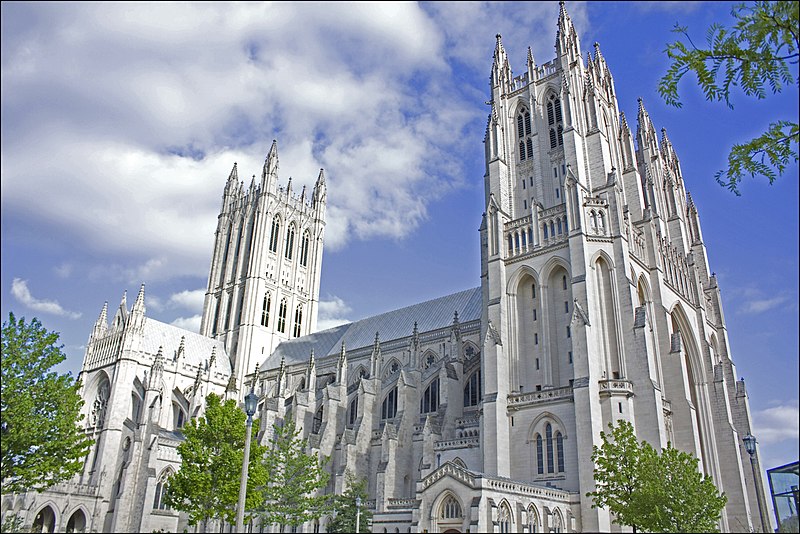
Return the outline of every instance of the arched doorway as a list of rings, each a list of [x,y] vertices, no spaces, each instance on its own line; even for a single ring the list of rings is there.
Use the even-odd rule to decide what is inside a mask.
[[[31,531],[35,533],[53,533],[55,530],[55,514],[53,510],[49,505],[40,510],[36,517],[35,517]]]
[[[66,529],[66,533],[80,533],[86,531],[86,519],[85,515],[82,510],[78,509],[71,516],[68,521]]]

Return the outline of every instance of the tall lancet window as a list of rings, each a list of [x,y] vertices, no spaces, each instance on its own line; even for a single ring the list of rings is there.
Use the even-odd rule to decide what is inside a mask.
[[[553,445],[552,426],[548,423],[545,428],[546,441],[547,463],[547,473],[554,473],[553,449]]]
[[[279,313],[278,317],[277,328],[279,332],[283,333],[285,332],[287,309],[287,302],[285,298],[281,300],[279,307]]]
[[[302,317],[303,312],[302,305],[298,305],[295,313],[294,322],[294,327],[293,331],[294,337],[300,337],[301,333]]]
[[[269,317],[271,302],[271,297],[270,293],[266,293],[263,300],[261,322],[261,326],[268,326]]]
[[[300,256],[300,260],[301,266],[307,266],[308,259],[309,245],[310,239],[309,232],[306,230],[303,234],[301,244]]]
[[[546,109],[548,124],[550,144],[551,149],[555,148],[558,146],[563,146],[563,117],[560,99],[556,98],[556,96],[551,94],[546,105]]]
[[[280,218],[276,215],[273,219],[271,230],[270,240],[269,245],[269,251],[274,253],[277,252],[278,245],[280,232]]]
[[[517,126],[519,142],[519,156],[521,161],[532,158],[533,154],[531,135],[531,123],[530,112],[524,107],[520,109],[520,110],[517,116]]]
[[[285,251],[285,258],[291,261],[293,254],[293,246],[294,242],[295,230],[294,224],[290,224],[287,230],[286,242]]]

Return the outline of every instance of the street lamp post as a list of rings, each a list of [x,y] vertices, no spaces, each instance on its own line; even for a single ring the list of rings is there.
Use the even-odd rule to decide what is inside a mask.
[[[754,485],[759,512],[760,524],[760,531],[765,532],[765,525],[762,505],[761,500],[761,496],[758,484],[757,470],[755,460],[756,447],[757,441],[755,437],[749,433],[743,437],[744,446],[750,457],[751,466],[753,475]]]
[[[357,510],[356,521],[356,533],[360,533],[360,512],[361,500],[360,496],[357,496],[355,501]]]
[[[242,473],[241,477],[236,522],[236,532],[239,533],[243,532],[243,526],[244,512],[246,497],[249,463],[249,455],[251,436],[252,422],[252,418],[256,410],[258,397],[251,388],[251,392],[245,396],[245,411],[247,415],[246,426],[246,433]]]

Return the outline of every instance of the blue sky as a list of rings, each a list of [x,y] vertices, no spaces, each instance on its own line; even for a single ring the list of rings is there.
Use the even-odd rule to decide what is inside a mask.
[[[330,326],[479,285],[478,228],[483,207],[483,141],[489,93],[488,82],[496,33],[501,33],[515,74],[523,71],[528,45],[539,64],[553,60],[558,3],[244,4],[2,3],[2,315],[38,316],[48,329],[60,332],[68,358],[62,368],[77,373],[91,328],[105,300],[114,309],[125,289],[133,294],[146,282],[148,315],[162,321],[197,329],[223,186],[234,161],[241,177],[259,173],[272,139],[278,139],[281,182],[292,176],[294,187],[311,186],[323,167],[329,184],[329,209],[321,287],[320,326]],[[717,185],[712,176],[725,165],[729,145],[755,137],[774,118],[798,118],[797,86],[758,103],[736,93],[733,110],[704,101],[691,78],[682,84],[683,109],[665,106],[655,89],[668,64],[663,50],[677,21],[699,42],[712,22],[729,22],[729,2],[567,2],[585,54],[597,40],[614,76],[620,107],[633,120],[641,96],[657,129],[665,128],[680,158],[685,181],[699,210],[711,268],[719,276],[733,360],[746,382],[765,469],[798,459],[798,169],[796,164],[772,187],[763,178],[746,180],[739,198]]]

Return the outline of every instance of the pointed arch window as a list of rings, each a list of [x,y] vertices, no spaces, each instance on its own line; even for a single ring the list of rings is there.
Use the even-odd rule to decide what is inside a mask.
[[[520,161],[524,161],[533,157],[531,134],[531,119],[530,112],[524,107],[520,109],[520,110],[517,116],[517,126],[519,142],[519,153]]]
[[[527,510],[528,532],[533,533],[538,533],[538,518],[535,510],[532,507]]]
[[[420,401],[420,413],[428,413],[438,411],[439,395],[439,379],[437,376],[429,385],[424,392]]]
[[[186,413],[182,406],[177,402],[173,402],[173,414],[174,428],[179,429],[183,427],[186,421]]]
[[[281,300],[279,307],[279,313],[278,317],[277,328],[279,332],[283,333],[285,332],[287,309],[287,302],[285,298]]]
[[[276,215],[273,219],[271,230],[270,240],[269,245],[269,251],[275,253],[277,252],[278,245],[280,232],[280,218]]]
[[[358,417],[358,395],[350,402],[348,413],[348,425],[351,426],[355,425]]]
[[[553,451],[553,444],[552,427],[550,423],[548,423],[545,428],[546,443],[547,459],[547,473],[554,473]]]
[[[285,247],[285,259],[291,260],[293,256],[293,249],[295,233],[295,229],[294,224],[290,224],[287,230],[286,240]]]
[[[268,291],[264,296],[262,307],[261,326],[268,327],[270,309],[271,303],[271,295]]]
[[[302,320],[303,310],[303,305],[298,305],[298,306],[295,312],[294,323],[294,329],[293,331],[294,337],[300,337],[301,333]]]
[[[324,406],[320,406],[320,408],[316,412],[312,424],[312,433],[319,434],[322,425],[324,413]]]
[[[537,474],[544,474],[544,465],[543,446],[543,442],[541,434],[537,434],[535,439],[536,443],[537,467]]]
[[[310,236],[307,230],[303,232],[301,243],[300,260],[301,266],[307,266],[310,240]]]
[[[550,148],[553,149],[559,146],[563,146],[563,118],[561,102],[556,96],[551,94],[546,105],[549,132]]]
[[[102,381],[97,391],[92,411],[92,424],[97,430],[101,430],[104,427],[108,402],[110,391],[110,385],[107,379],[103,377]]]
[[[387,395],[384,399],[382,403],[381,412],[381,419],[384,420],[388,419],[392,419],[396,417],[397,409],[397,402],[398,390],[395,386]]]
[[[563,442],[563,437],[561,432],[556,432],[556,448],[557,466],[557,470],[559,473],[563,473],[565,469],[564,455]]]
[[[499,531],[502,533],[511,533],[511,514],[509,510],[507,505],[504,503],[501,505],[498,517]]]
[[[478,369],[468,379],[464,388],[464,407],[477,406],[482,399],[481,376],[480,369]]]
[[[440,515],[440,519],[457,519],[462,517],[462,510],[460,505],[456,499],[452,495],[448,495],[445,499],[442,504]]]
[[[169,510],[170,508],[165,501],[165,498],[168,485],[168,481],[172,473],[170,469],[166,469],[159,478],[156,485],[154,498],[153,509],[158,510]]]

